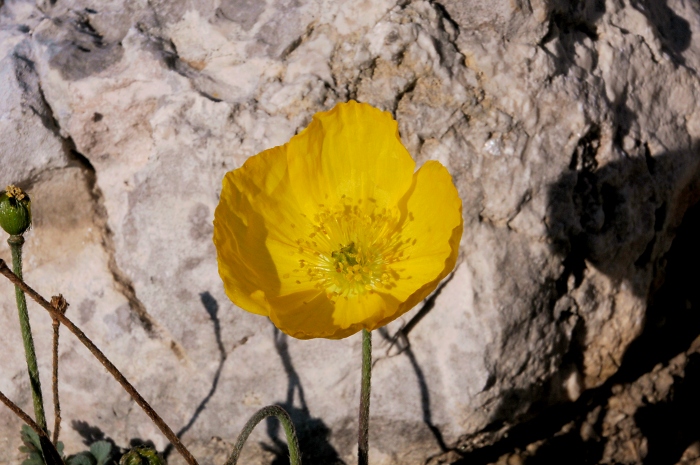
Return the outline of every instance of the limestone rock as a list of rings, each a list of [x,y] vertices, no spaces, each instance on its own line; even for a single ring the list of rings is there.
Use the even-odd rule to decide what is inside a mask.
[[[223,175],[259,151],[283,143],[309,122],[312,114],[355,98],[395,113],[405,145],[419,164],[434,158],[449,167],[463,200],[465,228],[457,270],[427,303],[375,334],[370,459],[376,465],[423,463],[449,452],[454,458],[500,439],[515,423],[534,416],[545,406],[569,401],[602,384],[617,371],[628,347],[644,328],[647,301],[664,269],[664,258],[687,209],[699,197],[698,180],[700,12],[692,2],[609,1],[449,1],[216,0],[200,1],[92,0],[5,0],[0,7],[0,181],[27,187],[35,206],[36,222],[26,241],[26,281],[46,296],[61,292],[71,304],[68,315],[79,323],[205,463],[219,463],[248,417],[264,404],[282,404],[300,426],[302,448],[311,463],[354,463],[359,379],[359,336],[340,341],[286,339],[266,319],[243,312],[227,300],[217,273],[211,225]],[[105,435],[124,448],[133,440],[151,441],[162,451],[167,440],[65,330],[61,342],[63,437],[68,452],[78,452],[83,442]],[[0,342],[5,356],[0,389],[28,410],[30,405],[10,284],[0,283],[0,317],[7,334]],[[271,423],[257,428],[246,451],[247,463],[270,463],[285,454],[280,428]],[[0,409],[1,462],[19,462],[19,421]],[[31,307],[46,392],[49,384],[50,318]],[[171,463],[182,463],[170,450]]]

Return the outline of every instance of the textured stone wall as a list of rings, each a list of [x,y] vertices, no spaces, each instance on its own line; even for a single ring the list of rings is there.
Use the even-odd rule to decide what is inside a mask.
[[[202,463],[220,463],[245,421],[256,409],[272,402],[285,406],[300,427],[302,447],[309,463],[354,463],[360,356],[359,339],[298,341],[279,334],[268,320],[236,309],[225,296],[216,269],[211,223],[222,176],[261,150],[283,143],[309,122],[313,113],[354,98],[394,113],[403,141],[419,164],[434,158],[449,167],[463,200],[465,228],[458,267],[431,299],[375,335],[370,459],[374,465],[422,464],[439,457],[449,460],[498,441],[515,424],[557,404],[565,405],[615,375],[629,346],[644,329],[649,297],[661,285],[667,252],[686,211],[699,197],[700,79],[700,7],[686,0],[467,1],[325,0],[0,0],[0,185],[17,183],[32,195],[35,226],[27,235],[25,279],[45,296],[62,293],[70,304],[68,315],[86,331],[182,437]],[[77,341],[64,331],[60,349],[63,440],[69,453],[102,434],[124,448],[134,439],[151,441],[162,451],[167,441]],[[1,390],[27,409],[31,408],[11,285],[0,281]],[[281,432],[271,423],[256,430],[245,453],[246,464],[268,464],[285,455]],[[0,463],[19,463],[19,420],[0,409]],[[30,307],[46,392],[50,373],[50,319],[36,306]],[[0,255],[7,260],[10,254],[3,240]]]

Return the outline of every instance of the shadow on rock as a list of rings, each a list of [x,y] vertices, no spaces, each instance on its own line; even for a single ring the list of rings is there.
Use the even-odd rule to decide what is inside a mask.
[[[654,33],[661,43],[664,51],[677,63],[685,65],[685,60],[681,53],[689,48],[692,38],[692,32],[688,21],[675,13],[668,5],[666,1],[650,0],[632,0],[631,4],[635,9],[643,14],[654,28]]]
[[[673,358],[689,349],[700,333],[700,274],[697,270],[700,262],[700,174],[697,161],[698,143],[685,151],[665,153],[652,157],[644,144],[638,144],[635,156],[624,153],[619,161],[599,166],[596,157],[600,144],[600,130],[594,126],[580,141],[573,155],[569,169],[549,189],[549,207],[546,221],[553,249],[562,259],[564,271],[556,283],[550,311],[554,312],[554,302],[581,285],[588,267],[593,267],[616,283],[626,285],[639,297],[648,301],[642,334],[627,349],[617,372],[601,386],[584,392],[575,403],[548,403],[553,397],[550,390],[562,385],[558,376],[523,389],[516,389],[504,394],[493,416],[494,422],[483,432],[492,444],[466,453],[455,464],[495,462],[508,454],[518,455],[518,463],[533,464],[562,463],[584,464],[611,463],[608,459],[624,455],[626,451],[614,450],[625,442],[604,435],[608,401],[615,396],[613,386],[630,386],[658,365],[665,366]],[[694,425],[700,412],[700,354],[690,354],[684,377],[675,377],[670,395],[661,402],[637,405],[633,420],[647,441],[648,452],[644,464],[677,463],[684,451],[700,437],[700,427]],[[580,366],[586,336],[585,315],[579,315],[578,328],[574,327],[561,367],[572,364]],[[533,399],[545,399],[539,403],[530,404]],[[507,428],[516,419],[522,423]],[[629,451],[630,458],[639,451]]]
[[[144,445],[155,448],[153,441],[147,441],[137,438],[131,439],[128,448],[123,448],[119,447],[112,438],[107,436],[100,428],[81,420],[72,420],[71,427],[83,438],[83,442],[87,447],[86,451],[95,443],[99,441],[104,441],[110,443],[112,447],[108,460],[105,465],[116,465],[122,455],[129,449],[139,445]]]
[[[218,315],[219,306],[217,300],[207,291],[200,293],[201,303],[211,319],[219,353],[219,364],[216,371],[209,391],[202,400],[193,413],[190,419],[176,434],[179,439],[182,439],[183,435],[190,430],[206,407],[208,403],[215,393],[217,389],[221,373],[227,357],[221,336],[221,327]],[[174,449],[173,444],[168,444],[163,453],[164,458],[167,459]]]
[[[698,420],[700,416],[700,367],[700,354],[696,353],[691,355],[683,377],[675,377],[672,390],[667,401],[647,405],[639,409],[635,415],[635,421],[647,440],[648,453],[644,460],[644,465],[651,465],[674,464],[679,462],[684,451],[693,443],[700,440],[700,424]]]
[[[287,336],[274,327],[274,337],[275,347],[280,357],[288,380],[286,401],[275,404],[288,412],[296,428],[301,453],[304,463],[323,465],[345,465],[334,448],[329,441],[331,431],[322,420],[311,416],[305,399],[304,390],[293,364],[288,349]],[[289,463],[289,451],[279,421],[275,418],[268,418],[266,422],[267,432],[272,444],[261,443],[262,448],[276,455],[271,465],[284,465]],[[298,397],[300,407],[294,407],[295,393]]]
[[[606,9],[604,0],[580,0],[568,1],[552,2],[554,6],[549,16],[548,32],[541,40],[539,44],[545,52],[551,56],[557,68],[556,74],[567,74],[570,68],[575,65],[576,46],[588,40],[592,42],[598,40],[598,34],[596,23],[604,14]],[[593,61],[590,65],[594,68],[597,64],[597,55],[592,53]]]
[[[570,277],[574,277],[576,287],[580,284],[588,262],[617,282],[625,281],[639,297],[647,297],[650,275],[644,272],[653,257],[658,233],[664,230],[667,223],[667,203],[673,193],[667,181],[681,177],[679,162],[689,158],[686,153],[660,155],[652,158],[646,146],[639,146],[638,156],[621,156],[622,160],[599,167],[596,157],[600,144],[600,129],[594,126],[580,141],[573,155],[569,168],[549,190],[549,207],[546,221],[553,251],[564,258],[565,271],[558,283],[560,293],[566,292],[566,286]]]

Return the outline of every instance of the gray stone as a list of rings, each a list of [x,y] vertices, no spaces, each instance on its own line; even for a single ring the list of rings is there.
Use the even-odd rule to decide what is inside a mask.
[[[693,2],[539,1],[330,1],[38,1],[7,0],[0,8],[0,181],[27,187],[35,206],[35,228],[27,235],[25,278],[45,296],[62,293],[71,305],[67,313],[101,347],[204,463],[221,463],[247,418],[260,407],[276,402],[289,410],[298,426],[307,463],[354,463],[360,356],[359,336],[340,341],[287,339],[265,319],[237,309],[226,297],[217,273],[211,226],[223,175],[259,151],[285,142],[308,123],[314,113],[355,98],[393,112],[405,144],[418,163],[437,159],[450,169],[462,197],[465,229],[457,269],[430,301],[375,333],[370,460],[377,465],[424,463],[450,453],[452,458],[499,440],[514,425],[537,414],[542,407],[574,400],[615,375],[629,346],[644,328],[648,298],[663,275],[664,259],[687,208],[698,200],[700,12]],[[71,454],[98,428],[122,448],[138,437],[166,449],[166,439],[65,330],[61,342],[62,439]],[[28,411],[31,405],[18,337],[12,286],[0,282],[0,322],[6,330],[0,348],[5,354],[0,389]],[[271,423],[256,429],[244,453],[245,463],[270,463],[284,454],[281,431]],[[50,368],[50,319],[35,305],[31,310],[47,399]],[[19,421],[0,409],[0,462],[19,463]],[[171,463],[183,463],[176,453],[168,451]],[[3,241],[0,257],[10,257]]]

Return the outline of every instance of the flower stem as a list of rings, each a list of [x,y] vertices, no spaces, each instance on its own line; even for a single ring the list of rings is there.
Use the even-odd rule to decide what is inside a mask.
[[[358,465],[368,465],[369,435],[370,390],[371,384],[371,352],[372,348],[371,337],[371,333],[364,328],[362,331],[362,371],[361,392],[359,418],[358,453]]]
[[[248,421],[241,432],[238,437],[232,453],[225,465],[236,465],[244,444],[255,427],[264,419],[271,416],[276,416],[281,423],[285,431],[290,455],[290,465],[301,465],[301,459],[298,442],[294,426],[288,413],[282,408],[278,406],[273,405],[264,407],[254,414]]]
[[[47,430],[41,387],[34,345],[24,292],[16,284],[15,291],[21,331],[33,400],[35,416],[37,424],[45,431]],[[22,235],[11,235],[7,241],[10,246],[13,260],[13,272],[22,280],[22,247],[25,241]]]

